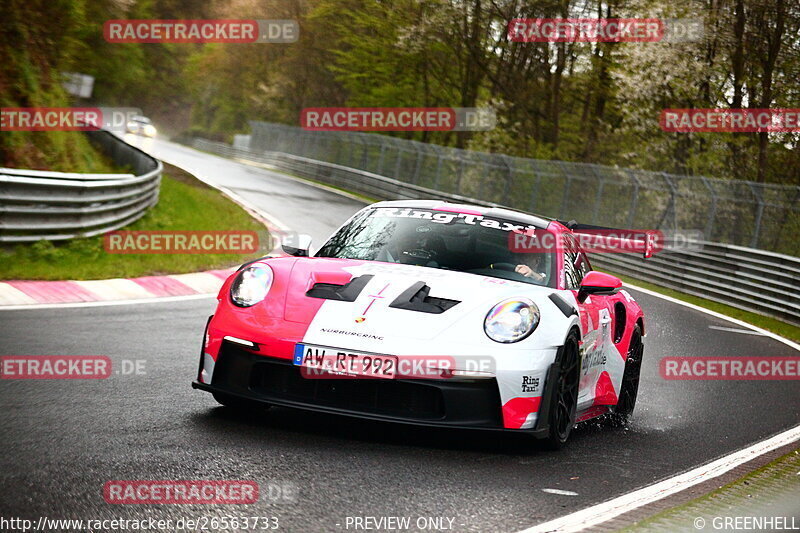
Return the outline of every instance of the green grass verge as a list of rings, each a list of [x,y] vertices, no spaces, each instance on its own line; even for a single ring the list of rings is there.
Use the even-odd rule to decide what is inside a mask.
[[[800,463],[800,450],[795,450],[744,476],[705,495],[658,513],[617,532],[622,533],[689,531],[703,529],[695,526],[695,519],[703,521],[707,531],[713,531],[712,522],[713,517],[748,516],[781,516],[782,510],[775,507],[781,502],[785,504],[794,500],[800,487],[800,478],[797,474]]]
[[[0,250],[0,280],[83,280],[183,273],[231,267],[263,254],[244,255],[238,254],[112,254],[105,251],[102,236],[58,242],[41,241],[10,246]],[[239,206],[218,192],[175,167],[170,167],[162,179],[159,203],[143,217],[124,229],[165,231],[184,230],[235,230],[259,232],[259,243],[265,250],[268,239],[267,229]]]
[[[607,270],[608,273],[620,278],[623,282],[635,285],[680,300],[735,318],[777,334],[793,341],[800,342],[800,327],[789,324],[778,319],[739,309],[734,307],[684,293],[668,288],[615,273]]]

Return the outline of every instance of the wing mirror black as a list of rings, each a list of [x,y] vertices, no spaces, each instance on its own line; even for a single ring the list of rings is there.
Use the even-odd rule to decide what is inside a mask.
[[[287,255],[298,257],[308,257],[312,243],[312,239],[310,235],[302,234],[291,234],[289,235],[285,235],[282,239],[281,248]]]

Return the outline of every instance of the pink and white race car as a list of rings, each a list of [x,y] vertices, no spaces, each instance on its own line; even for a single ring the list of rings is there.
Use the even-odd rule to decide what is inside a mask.
[[[218,308],[207,324],[195,388],[211,392],[222,405],[243,409],[273,405],[381,420],[424,425],[524,432],[543,439],[554,449],[565,444],[575,423],[602,415],[625,417],[635,409],[643,349],[644,326],[642,310],[615,277],[593,270],[573,231],[564,224],[505,209],[461,205],[432,201],[391,201],[365,207],[339,228],[312,258],[307,246],[283,247],[287,257],[267,257],[244,265],[225,282],[218,296]]]

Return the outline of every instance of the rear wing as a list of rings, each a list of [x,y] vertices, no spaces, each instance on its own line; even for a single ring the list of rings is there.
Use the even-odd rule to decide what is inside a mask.
[[[612,228],[578,223],[574,220],[567,222],[558,220],[558,222],[570,229],[578,240],[584,250],[590,253],[641,253],[644,258],[649,258],[664,249],[664,243],[663,232],[656,230],[637,230]]]

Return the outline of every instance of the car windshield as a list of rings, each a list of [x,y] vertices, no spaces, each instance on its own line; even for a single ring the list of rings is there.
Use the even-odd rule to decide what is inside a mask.
[[[544,286],[554,286],[554,254],[545,252],[518,252],[511,243],[514,235],[523,232],[529,235],[547,230],[515,222],[472,214],[425,209],[388,207],[370,209],[360,213],[333,235],[317,253],[317,257],[345,258],[414,265],[465,272]]]

